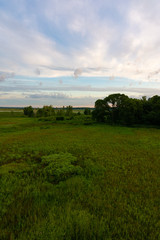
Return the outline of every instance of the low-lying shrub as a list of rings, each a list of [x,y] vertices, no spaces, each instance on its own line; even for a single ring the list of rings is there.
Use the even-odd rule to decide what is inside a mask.
[[[80,166],[76,166],[76,164],[77,158],[71,154],[69,153],[60,153],[58,154],[54,154],[47,156],[42,157],[42,165],[44,165],[44,169],[43,172],[47,180],[51,182],[58,182],[64,180],[65,180],[73,175],[76,175],[81,173],[82,169]]]

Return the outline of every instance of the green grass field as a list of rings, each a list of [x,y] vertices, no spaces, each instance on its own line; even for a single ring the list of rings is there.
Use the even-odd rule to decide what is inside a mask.
[[[21,240],[46,240],[50,239],[57,240],[72,240],[81,239],[130,240],[155,240],[160,239],[160,130],[155,128],[132,128],[95,124],[87,125],[82,122],[78,125],[78,120],[61,122],[51,121],[40,121],[36,118],[26,118],[20,113],[10,116],[0,113],[0,240]]]

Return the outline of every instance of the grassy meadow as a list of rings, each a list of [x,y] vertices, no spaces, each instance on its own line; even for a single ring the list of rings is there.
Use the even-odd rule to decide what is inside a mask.
[[[82,239],[87,240],[123,240],[140,240],[144,239],[149,240],[160,239],[160,129],[152,128],[131,128],[94,123],[86,117],[78,116],[73,119],[64,121],[56,121],[51,118],[42,119],[24,117],[22,112],[0,113],[0,240],[7,240],[34,240],[78,240]]]

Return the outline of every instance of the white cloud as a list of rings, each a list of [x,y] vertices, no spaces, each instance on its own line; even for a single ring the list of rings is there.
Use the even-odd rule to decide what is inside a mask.
[[[9,78],[13,78],[14,77],[14,73],[12,72],[0,72],[0,82],[2,82]]]
[[[38,32],[31,29],[27,29],[27,28],[11,18],[5,18],[2,13],[0,20],[0,45],[3,46],[0,50],[0,62],[1,70],[5,71],[9,69],[13,71],[17,74],[28,75],[33,75],[33,70],[37,69],[37,66],[42,65],[49,65],[55,63],[59,64],[64,62],[64,57],[62,53],[56,49],[56,45],[54,41],[49,39],[42,34]]]
[[[126,4],[122,1],[105,1],[76,0],[62,1],[53,0],[39,1],[37,0],[33,1],[35,9],[28,8],[27,1],[23,0],[23,4],[19,6],[17,1],[14,1],[18,12],[24,15],[23,21],[20,22],[16,17],[1,10],[0,15],[0,45],[3,46],[0,50],[0,71],[13,71],[17,74],[26,75],[32,75],[37,74],[45,77],[60,76],[80,76],[115,76],[126,77],[140,81],[152,81],[153,78],[158,80],[160,75],[159,69],[160,55],[160,37],[159,16],[160,4],[158,0],[150,1],[145,1],[131,0],[130,4]],[[51,32],[51,36],[46,35],[38,22],[45,20],[46,28],[48,25]],[[104,8],[105,14],[101,17],[101,12]],[[56,66],[52,68],[49,66]]]

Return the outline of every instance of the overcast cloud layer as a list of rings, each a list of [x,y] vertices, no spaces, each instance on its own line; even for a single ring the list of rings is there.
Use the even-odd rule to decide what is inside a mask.
[[[160,14],[160,1],[156,0],[151,1],[147,0],[130,0],[126,1],[122,0],[67,0],[31,0],[0,0],[0,106],[22,106],[30,104],[34,106],[40,106],[44,104],[51,104],[58,106],[71,104],[74,106],[93,106],[96,99],[115,92],[122,92],[134,97],[139,97],[146,95],[149,97],[155,94],[159,94],[160,86]]]

